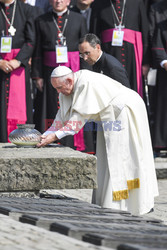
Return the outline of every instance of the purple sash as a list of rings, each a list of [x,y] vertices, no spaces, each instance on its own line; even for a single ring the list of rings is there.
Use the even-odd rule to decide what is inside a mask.
[[[73,72],[75,72],[79,70],[80,70],[80,62],[79,51],[68,52],[68,62],[66,63],[56,63],[56,52],[54,51],[46,51],[48,52],[44,52],[44,57],[43,61],[44,65],[51,67],[56,67],[60,65],[62,66],[66,66],[71,68]]]
[[[9,136],[10,132],[17,128],[17,124],[20,123],[24,124],[25,123],[27,119],[26,110],[26,98],[25,79],[25,71],[23,67],[19,67],[11,72],[10,75],[10,80],[9,97],[7,113],[7,128],[8,134]],[[12,49],[10,53],[0,53],[0,56],[5,60],[9,61],[15,58],[18,53],[19,53],[20,49]]]
[[[54,51],[47,51],[49,52],[44,52],[44,59],[43,61],[44,65],[51,67],[58,67],[59,65],[64,66],[70,67],[74,73],[79,70],[80,70],[80,62],[79,51],[68,52],[68,62],[66,63],[56,63],[56,52]],[[84,136],[83,127],[78,133],[74,135],[74,145],[78,151],[84,151],[85,149]]]
[[[123,40],[127,42],[132,43],[134,46],[135,55],[136,63],[136,70],[137,88],[137,92],[141,95],[139,96],[143,97],[143,92],[142,73],[142,67],[143,49],[142,36],[141,32],[128,29],[123,29],[124,33],[124,37]],[[103,43],[110,42],[112,41],[113,29],[109,29],[102,32],[102,41]]]

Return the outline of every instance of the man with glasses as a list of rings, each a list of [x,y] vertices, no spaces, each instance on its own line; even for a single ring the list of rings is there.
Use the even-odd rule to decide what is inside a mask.
[[[121,83],[125,86],[130,88],[130,85],[126,71],[122,65],[116,58],[111,55],[106,53],[101,50],[101,43],[99,38],[94,34],[89,33],[84,36],[84,37],[80,39],[79,44],[80,57],[84,59],[88,64],[93,66],[93,71],[100,73],[102,73]]]

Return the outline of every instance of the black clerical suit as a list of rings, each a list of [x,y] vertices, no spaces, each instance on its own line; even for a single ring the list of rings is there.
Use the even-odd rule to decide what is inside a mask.
[[[156,27],[163,21],[165,21],[167,18],[167,1],[165,0],[161,0],[151,5],[149,13],[149,34],[151,44],[152,42],[152,41]]]
[[[125,86],[130,88],[130,84],[128,78],[127,72],[126,71],[120,62],[114,57],[107,53],[103,52],[100,58],[93,66],[93,71],[100,73],[102,73],[121,83]]]
[[[85,18],[81,15],[72,11],[67,10],[63,15],[58,17],[56,13],[52,11],[45,14],[36,19],[36,23],[37,41],[35,51],[33,56],[32,71],[32,79],[43,78],[44,80],[44,85],[43,92],[37,91],[35,102],[34,122],[38,130],[43,133],[51,124],[56,115],[59,108],[59,97],[57,91],[52,86],[50,81],[50,77],[53,69],[59,65],[50,63],[55,60],[56,63],[56,54],[55,49],[56,41],[59,39],[58,34],[59,30],[58,30],[54,20],[58,23],[61,21],[60,25],[61,25],[60,31],[64,29],[64,37],[66,37],[66,43],[69,53],[73,52],[77,53],[79,59],[79,53],[78,49],[79,39],[84,36],[87,32],[86,22]],[[73,143],[73,137],[72,141],[66,137],[64,143],[66,146],[75,147]],[[74,60],[74,55],[67,61],[71,63],[73,60],[73,66],[77,65],[77,60]],[[89,146],[86,146],[86,152],[93,152],[94,147],[92,142],[92,147],[88,149]],[[49,58],[48,56],[50,52],[53,54],[53,58]],[[71,64],[70,67],[74,71]],[[88,142],[87,145],[91,145]],[[66,22],[66,27],[64,28]],[[81,61],[80,64],[81,67]]]
[[[49,12],[52,8],[48,0],[36,0],[35,5],[36,6],[40,8],[45,12]]]
[[[167,71],[159,65],[163,60],[167,60],[167,18],[165,21],[160,21],[162,22],[156,27],[152,41],[152,46],[153,64],[154,68],[157,68],[156,90],[155,107],[155,121],[153,139],[153,147],[156,149],[167,149],[167,114],[166,110],[167,104]],[[167,17],[167,2],[163,0],[163,4],[159,6],[159,16],[161,19],[166,15]]]
[[[91,14],[92,10],[91,7],[90,7],[84,11],[80,10],[77,6],[74,6],[71,10],[75,12],[79,13],[83,16],[85,17],[87,24],[87,28],[89,32],[89,30],[91,19]]]
[[[104,0],[104,7],[101,3],[101,9],[95,17],[93,30],[96,34],[102,41],[102,48],[105,52],[110,54],[115,57],[120,61],[127,71],[130,83],[132,89],[136,91],[142,95],[143,89],[141,78],[142,78],[141,72],[142,72],[141,66],[149,63],[150,59],[148,43],[148,20],[146,14],[146,9],[144,5],[143,0],[126,0],[126,2],[122,0],[118,1],[114,0]],[[112,39],[113,30],[120,22],[121,20],[124,27],[125,25],[124,38],[122,46],[115,46],[111,45]],[[135,47],[139,42],[134,42],[138,35],[140,42],[140,46],[137,48],[143,48],[143,53],[141,49],[139,53],[135,53]],[[140,75],[140,78],[138,78],[137,73],[137,69]],[[137,55],[141,58],[136,59]],[[111,3],[113,3],[114,9],[112,7]],[[138,64],[140,69],[136,68]],[[136,63],[140,60],[140,64]],[[134,36],[136,38],[132,41]],[[124,2],[125,2],[125,6],[123,7]],[[123,21],[122,18],[122,12],[123,14]],[[129,33],[129,35],[125,35],[125,34]],[[106,32],[108,33],[106,37]],[[116,15],[113,13],[117,13]]]

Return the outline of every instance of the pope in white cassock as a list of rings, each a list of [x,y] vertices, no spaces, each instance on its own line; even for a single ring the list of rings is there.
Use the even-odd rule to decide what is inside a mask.
[[[59,66],[52,71],[51,78],[51,84],[56,89],[59,94],[60,108],[52,125],[42,136],[41,141],[37,146],[39,147],[44,146],[68,135],[73,135],[79,131],[88,120],[93,121],[97,123],[97,147],[96,145],[98,180],[98,187],[93,193],[92,202],[106,208],[126,210],[136,215],[141,215],[149,212],[154,206],[154,197],[158,195],[158,190],[150,134],[147,115],[145,105],[141,97],[134,91],[124,86],[118,82],[102,74],[86,70],[81,70],[75,73],[65,66]]]

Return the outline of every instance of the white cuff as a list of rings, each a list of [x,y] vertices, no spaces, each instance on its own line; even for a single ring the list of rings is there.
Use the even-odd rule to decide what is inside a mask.
[[[164,61],[161,61],[160,65],[163,69],[165,67],[163,65],[166,63],[167,63],[167,60],[162,60]]]
[[[75,133],[75,131],[73,130],[67,131],[61,130],[57,130],[59,131],[54,132],[58,139],[61,139],[66,136],[71,135],[73,136]]]
[[[55,133],[52,131],[46,131],[42,134],[45,136],[49,135],[50,134]]]

